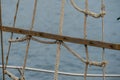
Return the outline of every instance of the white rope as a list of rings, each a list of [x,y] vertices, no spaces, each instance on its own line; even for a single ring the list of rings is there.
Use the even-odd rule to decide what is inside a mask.
[[[56,41],[45,41],[32,37],[31,38],[31,39],[37,42],[45,44],[56,44]]]
[[[35,68],[25,67],[25,70],[29,71],[42,72],[49,73],[53,73],[53,75],[55,71],[51,70],[41,69]],[[83,78],[84,74],[80,73],[82,74],[78,73],[66,72],[62,72],[60,71],[57,73],[61,75],[72,76],[77,76],[81,77],[82,76]],[[103,77],[103,74],[87,74],[87,77]],[[119,78],[120,76],[120,74],[106,74],[105,77],[114,77]],[[22,69],[24,67],[20,66],[6,66],[7,68],[12,69]],[[0,68],[2,68],[2,65],[0,65]]]
[[[93,12],[92,12],[88,10],[86,11],[87,10],[83,10],[79,7],[78,7],[74,1],[75,0],[70,0],[71,3],[74,8],[78,11],[88,15],[93,17],[96,18],[97,18],[101,17],[107,13],[104,12],[98,14]]]

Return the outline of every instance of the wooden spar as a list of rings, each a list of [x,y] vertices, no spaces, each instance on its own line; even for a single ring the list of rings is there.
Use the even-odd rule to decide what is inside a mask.
[[[69,42],[78,44],[82,44],[92,46],[98,47],[111,49],[116,50],[120,50],[120,44],[116,44],[112,43],[104,42],[92,40],[86,40],[88,39],[84,40],[86,39],[71,37],[67,36],[63,36],[54,34],[42,32],[33,31],[21,29],[19,28],[14,28],[6,26],[2,26],[1,25],[0,30],[7,32],[11,32],[19,34],[28,35],[39,37],[51,39],[64,41],[65,42]]]

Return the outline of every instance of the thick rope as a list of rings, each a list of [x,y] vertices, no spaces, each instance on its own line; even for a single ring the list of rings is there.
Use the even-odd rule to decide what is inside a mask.
[[[85,11],[87,10],[83,10],[76,5],[74,1],[75,0],[70,0],[71,3],[74,8],[78,11],[88,15],[94,17],[94,18],[98,18],[103,16],[107,13],[103,12],[98,14],[90,11],[89,10]]]
[[[105,61],[100,62],[92,61],[88,61],[83,58],[76,52],[68,46],[63,42],[60,43],[71,53],[81,61],[86,64],[89,64],[90,65],[102,67],[108,63]]]
[[[4,52],[3,39],[3,34],[2,29],[0,32],[1,36],[0,34],[1,38],[1,55],[2,59],[1,57],[2,61],[2,68],[3,66],[2,71],[2,76],[3,80],[5,80],[4,69],[5,71],[4,64]],[[1,5],[1,0],[0,1],[0,27],[2,27],[2,5],[1,7],[2,3]]]
[[[24,75],[24,71],[26,66],[28,54],[30,44],[30,40],[31,36],[30,37],[27,41],[26,49],[26,53],[24,58],[24,62],[22,72],[23,74],[21,75]],[[34,25],[35,17],[36,13],[37,1],[38,0],[34,0],[34,9],[32,18],[32,22],[30,30],[32,30]],[[22,76],[20,77],[24,79],[24,76]]]
[[[54,76],[54,80],[58,80],[58,72],[60,60],[60,53],[61,47],[61,43],[62,42],[58,41],[57,46],[57,51],[56,58],[55,71]],[[64,19],[64,12],[65,0],[62,0],[61,3],[61,10],[60,17],[59,30],[59,35],[62,35],[62,30]]]
[[[18,0],[16,6],[15,16],[14,17],[13,28],[15,27],[17,15],[18,11],[19,5],[20,0]],[[10,52],[11,46],[11,42],[9,42],[8,50],[6,58],[6,62],[5,69],[7,65],[8,64],[8,60]],[[13,33],[12,31],[10,38],[11,40],[13,37]]]

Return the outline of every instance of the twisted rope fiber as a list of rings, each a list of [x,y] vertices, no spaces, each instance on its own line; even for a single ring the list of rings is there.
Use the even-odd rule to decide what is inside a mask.
[[[24,62],[23,66],[21,79],[25,80],[23,79],[26,79],[24,77],[24,73],[27,61],[28,56],[28,52],[30,44],[31,36],[27,41],[26,49],[26,53],[24,58]],[[36,13],[37,1],[38,0],[34,0],[34,9],[32,18],[32,22],[30,30],[32,30],[34,26],[35,17]]]
[[[105,60],[105,50],[103,47],[102,56],[102,62],[91,61],[89,60],[88,49],[87,45],[83,45],[85,46],[86,59],[82,58],[81,56],[68,46],[62,41],[58,40],[54,41],[46,41],[40,40],[34,37],[28,35],[24,37],[17,39],[12,39],[13,35],[13,33],[11,33],[11,36],[9,40],[9,44],[8,53],[6,59],[6,63],[5,68],[7,67],[9,54],[10,52],[11,42],[22,42],[27,40],[26,53],[24,59],[24,63],[22,69],[21,67],[22,71],[20,71],[21,75],[21,78],[19,79],[19,78],[15,76],[11,73],[9,71],[5,70],[4,69],[4,63],[3,66],[3,76],[5,72],[6,75],[7,73],[9,77],[10,75],[13,80],[24,80],[25,80],[24,76],[24,72],[26,67],[27,60],[29,47],[30,45],[30,40],[33,40],[40,43],[49,44],[57,44],[56,62],[55,64],[54,79],[54,80],[58,80],[58,76],[59,70],[58,72],[60,61],[60,55],[61,45],[63,46],[71,53],[79,59],[84,63],[85,63],[85,67],[84,80],[86,80],[88,68],[88,65],[99,66],[99,67],[103,67],[103,80],[105,80],[105,67],[107,63]],[[101,13],[99,14],[97,14],[93,12],[89,11],[88,6],[88,0],[85,0],[85,10],[83,10],[76,5],[74,1],[75,0],[70,0],[72,5],[73,5],[74,8],[83,13],[84,13],[84,39],[88,38],[87,37],[87,29],[86,31],[87,25],[87,19],[88,15],[94,17],[94,18],[98,18],[101,17],[102,19],[102,41],[104,41],[104,21],[105,9],[104,0],[101,0]],[[59,31],[59,35],[62,35],[62,30],[64,19],[64,12],[65,0],[62,0],[61,5],[61,11],[60,20]],[[36,10],[37,4],[37,0],[35,0],[34,5],[34,9],[33,13],[32,22],[30,30],[34,29],[33,28],[34,23],[35,19]],[[16,20],[18,9],[19,4],[19,0],[18,1],[16,7],[16,14],[15,12],[13,27],[15,27]],[[1,32],[1,42],[2,43],[3,38],[2,37],[2,30]],[[3,47],[3,45],[1,43],[1,47],[2,49]],[[2,58],[4,58],[3,56]]]
[[[19,6],[20,0],[18,0],[16,5],[16,9],[14,17],[13,28],[15,27],[17,15]],[[10,53],[11,45],[12,45],[10,41],[9,43],[8,50],[6,58],[6,63],[5,68],[6,70],[6,66],[7,66]],[[11,39],[13,38],[13,32],[11,32],[10,40]]]
[[[90,11],[89,10],[85,11],[87,10],[83,10],[79,7],[78,7],[74,1],[75,0],[70,0],[71,3],[74,8],[78,11],[84,13],[82,14],[86,14],[95,18],[98,18],[103,16],[107,13],[103,12],[98,14]]]
[[[7,41],[11,42],[15,42],[13,43],[18,42],[22,42],[27,40],[31,37],[31,40],[41,43],[46,44],[56,44],[57,41],[46,41],[38,39],[34,37],[28,36],[30,35],[26,36],[16,39],[10,39]]]
[[[2,76],[3,80],[5,80],[4,69],[5,69],[4,66],[4,49],[3,38],[3,34],[2,30],[0,30],[1,42],[1,53],[2,57],[1,55],[2,59],[1,57],[2,61],[2,68],[3,66],[2,71]],[[1,0],[0,1],[0,28],[2,25],[2,11]]]
[[[57,46],[57,51],[56,58],[55,71],[54,76],[54,80],[58,80],[58,72],[60,60],[60,53],[61,47],[61,43],[62,42],[58,41]],[[60,17],[59,30],[59,35],[62,35],[62,30],[64,19],[64,12],[65,0],[62,0],[61,3],[61,10]]]
[[[104,43],[104,15],[100,18],[102,18],[102,40]],[[104,13],[105,11],[105,7],[104,0],[101,0],[101,13]],[[102,61],[105,61],[105,48],[101,48],[103,49],[102,54]],[[106,65],[104,65],[103,68],[103,80],[107,79],[105,77],[105,72],[106,70],[105,69]]]
[[[61,44],[71,53],[79,59],[81,60],[79,61],[81,61],[86,64],[86,63],[90,65],[102,67],[108,63],[105,61],[100,62],[92,61],[88,61],[83,58],[76,52],[68,46],[63,42]]]
[[[87,18],[88,14],[84,14],[84,39],[88,38],[87,37],[87,29],[86,31],[87,25]],[[89,60],[88,47],[87,45],[83,45],[85,46],[86,60],[88,63]],[[85,66],[84,79],[85,80],[86,80],[88,68],[88,65],[90,64],[86,63]],[[88,0],[85,0],[85,10],[87,13],[88,9]]]

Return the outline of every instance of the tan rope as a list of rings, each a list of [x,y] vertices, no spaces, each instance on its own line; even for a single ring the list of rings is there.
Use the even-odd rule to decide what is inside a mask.
[[[36,38],[32,37],[31,39],[40,43],[49,44],[56,44],[57,41],[46,41],[40,40]]]
[[[102,17],[102,41],[104,41],[104,14]],[[101,0],[101,11],[102,13],[105,12],[105,7],[104,0]],[[103,48],[102,55],[102,59],[104,62],[105,58],[105,48]],[[103,80],[105,80],[105,66],[107,65],[103,65]]]
[[[105,61],[100,62],[92,61],[88,61],[83,58],[76,52],[68,46],[63,42],[61,44],[71,53],[75,56],[81,61],[84,63],[91,65],[102,67],[108,63]]]
[[[84,39],[88,38],[87,37],[87,28],[86,30],[87,26],[87,15],[89,14],[84,14]],[[87,62],[88,62],[89,61],[88,48],[87,44],[86,46],[85,44],[85,48],[86,58]],[[87,64],[86,62],[85,68],[84,79],[85,80],[86,80],[88,68],[88,63]],[[87,13],[88,10],[88,0],[85,0],[85,9]]]
[[[16,5],[16,9],[14,17],[13,28],[15,27],[17,15],[19,6],[20,0],[18,0]],[[6,62],[5,69],[8,63],[8,60],[10,52],[11,46],[11,42],[9,42],[8,50],[6,58]],[[13,38],[13,32],[11,32],[10,40],[11,39]]]
[[[5,71],[4,65],[5,67],[4,62],[4,51],[3,38],[3,34],[2,30],[0,30],[1,42],[1,55],[2,59],[1,57],[2,61],[2,68],[3,66],[2,71],[2,76],[3,80],[5,80],[4,69]],[[2,6],[1,0],[0,1],[0,27],[2,27],[2,7],[1,4]]]
[[[28,40],[28,38],[26,36],[24,37],[14,39],[10,39],[7,41],[12,42],[22,42]]]
[[[58,41],[57,46],[57,51],[56,58],[55,71],[54,76],[54,80],[58,80],[58,72],[60,60],[60,53],[61,47],[61,43],[62,42]],[[61,3],[61,9],[60,18],[59,31],[59,35],[62,35],[62,30],[64,19],[64,12],[65,0],[62,0]]]
[[[78,11],[88,15],[94,17],[94,18],[98,18],[103,16],[107,13],[103,12],[98,14],[90,11],[89,10],[85,11],[87,10],[83,10],[76,5],[74,1],[75,0],[70,0],[73,7]]]
[[[24,75],[24,71],[26,66],[28,54],[30,43],[31,35],[27,41],[26,49],[26,53],[24,58],[24,62],[22,71],[23,75]],[[37,1],[38,0],[34,0],[34,9],[33,13],[32,22],[30,30],[32,30],[34,25],[35,17],[36,13]],[[21,78],[25,78],[23,77],[25,76],[21,76]]]

